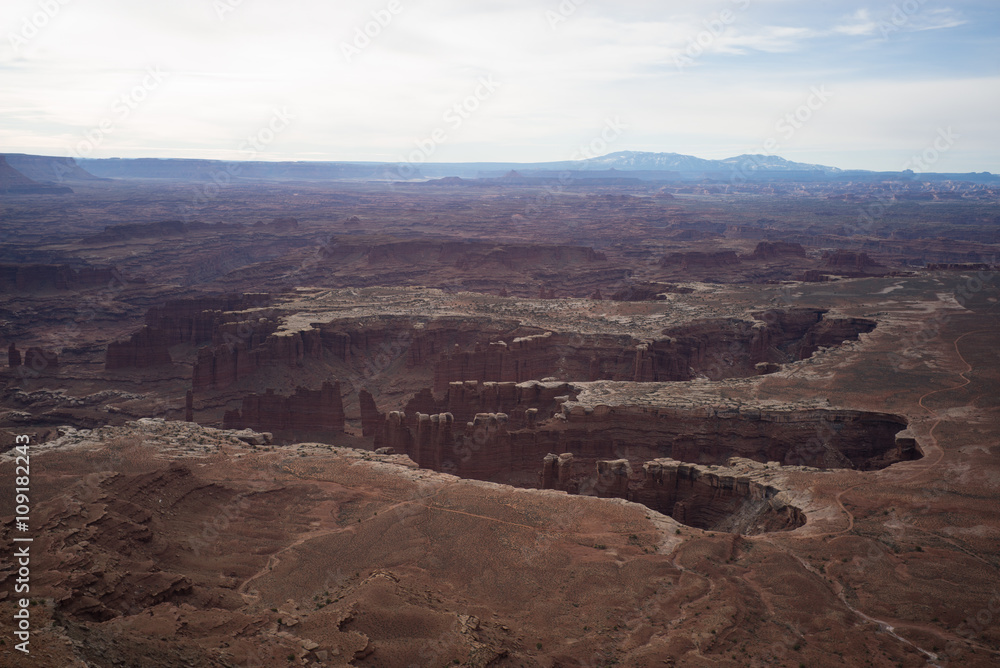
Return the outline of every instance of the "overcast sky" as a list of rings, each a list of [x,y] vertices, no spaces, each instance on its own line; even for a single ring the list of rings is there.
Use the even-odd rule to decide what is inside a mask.
[[[93,157],[180,157],[283,160],[546,161],[580,157],[582,148],[676,152],[714,159],[745,153],[771,153],[795,160],[847,168],[897,170],[912,164],[913,156],[933,158],[923,171],[1000,171],[1000,4],[995,0],[896,0],[876,1],[760,0],[676,1],[664,0],[386,0],[335,2],[328,0],[2,0],[0,20],[0,151]]]

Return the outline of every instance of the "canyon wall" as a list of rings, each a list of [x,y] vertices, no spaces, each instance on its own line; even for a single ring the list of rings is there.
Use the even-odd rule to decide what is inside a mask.
[[[148,326],[143,326],[140,330],[131,335],[128,340],[111,342],[108,345],[105,357],[105,370],[113,370],[131,368],[148,368],[172,362],[169,352],[167,338],[161,330],[154,329]]]
[[[105,358],[105,368],[110,370],[133,368],[144,368],[171,363],[168,347],[179,344],[195,345],[213,342],[230,348],[239,343],[253,343],[254,336],[259,338],[275,330],[278,325],[257,313],[247,316],[242,311],[265,305],[271,301],[270,295],[249,293],[170,300],[162,305],[150,308],[145,315],[145,325],[127,339],[109,343]]]
[[[914,441],[899,434],[908,426],[904,419],[896,415],[840,410],[784,411],[646,408],[639,406],[588,406],[564,400],[560,412],[546,420],[535,408],[525,411],[524,426],[513,424],[507,412],[478,413],[464,423],[450,412],[434,415],[393,412],[385,419],[385,444],[411,456],[420,466],[438,469],[448,461],[447,471],[461,476],[534,487],[545,477],[546,457],[572,454],[571,469],[589,476],[600,460],[627,460],[636,471],[644,461],[667,457],[695,464],[721,464],[733,457],[792,466],[873,470],[922,456]],[[422,420],[441,421],[447,414],[448,433],[420,426]],[[573,475],[566,474],[577,490],[583,483]]]
[[[752,469],[739,470],[727,467],[711,467],[689,464],[670,459],[658,459],[643,463],[641,482],[629,488],[625,495],[616,495],[645,505],[685,524],[703,529],[750,535],[773,531],[791,530],[805,524],[805,514],[790,502],[782,490],[757,479]]]
[[[278,395],[270,388],[263,394],[252,394],[243,398],[241,410],[226,411],[223,421],[224,429],[241,429],[248,428],[258,431],[280,432],[285,431],[303,432],[344,431],[345,418],[339,383],[326,383],[318,390],[310,390],[299,386],[291,396]]]

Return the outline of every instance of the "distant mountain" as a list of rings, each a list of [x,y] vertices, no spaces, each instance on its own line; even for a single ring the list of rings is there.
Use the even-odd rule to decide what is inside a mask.
[[[82,169],[73,157],[42,156],[17,153],[8,153],[3,155],[10,166],[29,178],[42,183],[55,183],[60,184],[66,181],[98,181],[103,180]]]
[[[727,172],[735,170],[746,171],[819,171],[826,174],[840,172],[839,168],[790,161],[778,156],[759,154],[745,154],[721,160],[710,160],[676,153],[631,151],[622,151],[580,161],[590,167],[606,169],[657,171],[696,172]]]
[[[59,186],[39,182],[29,178],[19,171],[13,168],[7,161],[4,155],[0,154],[0,192],[7,194],[64,194],[73,192],[69,187]]]
[[[451,177],[477,181],[474,185],[485,185],[485,180],[495,180],[498,185],[539,185],[570,180],[581,185],[596,185],[601,178],[606,184],[632,182],[637,179],[646,182],[757,182],[794,183],[820,182],[933,181],[958,180],[979,183],[998,183],[1000,177],[986,172],[961,174],[946,173],[878,172],[863,170],[843,170],[834,167],[791,161],[775,155],[745,154],[719,160],[712,160],[669,152],[620,151],[587,159],[529,163],[495,162],[423,162],[418,164],[344,161],[228,161],[199,159],[125,158],[94,158],[78,159],[0,153],[21,175],[50,186],[66,183],[83,185],[85,181],[113,179],[166,179],[196,182],[217,182],[220,177],[244,182],[259,181],[341,181],[414,182]]]

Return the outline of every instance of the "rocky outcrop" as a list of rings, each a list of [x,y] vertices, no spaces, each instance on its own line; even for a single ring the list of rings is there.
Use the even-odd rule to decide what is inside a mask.
[[[575,398],[578,391],[571,383],[556,381],[527,381],[522,383],[465,381],[450,383],[445,399],[441,404],[442,411],[451,412],[460,423],[471,421],[479,413],[502,413],[507,414],[511,428],[524,428],[532,426],[536,415],[547,417],[559,409],[562,403]]]
[[[439,395],[446,393],[450,382],[467,380],[516,383],[550,377],[569,377],[588,380],[607,379],[630,380],[635,353],[634,340],[626,336],[597,335],[572,337],[566,334],[546,332],[542,334],[513,338],[510,342],[500,341],[477,345],[471,350],[457,350],[442,358],[434,368],[434,392]]]
[[[12,368],[22,365],[22,355],[17,349],[14,343],[10,343],[8,349],[8,366]]]
[[[217,326],[212,346],[200,349],[193,373],[193,384],[196,391],[223,389],[269,366],[299,367],[307,361],[328,358],[331,362],[342,363],[356,370],[351,380],[359,390],[366,378],[379,374],[402,357],[408,369],[434,368],[447,355],[446,351],[471,347],[475,342],[517,329],[517,323],[498,323],[499,332],[467,320],[442,318],[425,324],[406,318],[387,318],[364,322],[352,320],[313,324],[309,329],[277,332],[279,323],[271,318],[251,318],[242,322],[227,322]],[[449,378],[441,382],[441,394],[446,389]]]
[[[383,447],[391,448],[395,453],[404,453],[409,454],[413,453],[413,435],[406,423],[406,416],[404,412],[400,411],[392,411],[385,415],[384,436]]]
[[[446,418],[418,414],[409,418],[400,410],[385,417],[385,445],[411,456],[419,465],[467,477],[529,487],[545,486],[591,495],[618,488],[611,478],[602,481],[598,462],[627,460],[632,471],[638,471],[644,461],[667,457],[694,464],[717,465],[735,457],[790,466],[874,470],[922,456],[915,443],[906,431],[906,420],[894,415],[840,410],[787,411],[647,408],[638,406],[589,406],[563,400],[559,412],[550,418],[535,409],[526,412],[524,426],[513,424],[506,412],[480,413],[465,423],[464,431],[457,431],[451,426],[462,422],[449,412]],[[561,464],[551,458],[571,452],[573,458]]]
[[[751,462],[738,468],[688,464],[668,458],[663,458],[643,463],[641,480],[633,483],[625,492],[611,495],[641,503],[670,516],[679,522],[704,529],[749,535],[794,529],[805,524],[805,514],[794,505],[783,491],[767,483],[762,471]]]
[[[631,406],[588,406],[566,401],[553,419],[540,420],[536,411],[525,427],[515,427],[506,413],[478,413],[459,431],[455,425],[462,423],[451,413],[407,415],[400,411],[390,413],[384,421],[385,445],[410,456],[419,466],[476,479],[640,502],[687,524],[701,528],[747,534],[792,529],[804,523],[804,515],[769,481],[779,472],[806,467],[875,470],[921,455],[904,419],[893,415],[840,410],[779,411],[712,409],[677,409]]]
[[[105,357],[105,370],[113,370],[135,368],[147,368],[173,363],[168,348],[168,340],[163,331],[144,326],[126,340],[112,342],[108,345]]]
[[[363,388],[358,392],[362,425],[362,433],[364,438],[372,438],[379,447],[384,439],[383,433],[384,429],[385,415],[379,412],[375,401],[371,393]]]
[[[218,339],[217,343],[222,344],[228,343],[224,338],[229,328],[219,327],[226,323],[236,322],[236,329],[245,322],[244,318],[237,314],[232,313],[265,306],[271,303],[272,299],[270,295],[265,293],[245,293],[169,300],[162,305],[150,308],[145,315],[145,322],[147,326],[162,333],[167,345],[186,343],[196,345],[203,344]]]
[[[567,333],[547,332],[511,335],[525,330],[515,323],[495,322],[484,328],[468,321],[441,319],[426,323],[390,318],[370,322],[334,321],[295,331],[277,331],[280,323],[252,310],[245,312],[220,312],[227,318],[237,319],[215,324],[212,346],[199,350],[192,377],[195,391],[221,390],[270,366],[298,367],[312,360],[348,365],[356,370],[348,377],[357,390],[366,384],[365,378],[379,373],[403,357],[407,369],[433,371],[429,389],[405,409],[409,414],[447,411],[468,414],[457,406],[440,402],[453,382],[518,383],[546,378],[572,378],[581,380],[672,381],[704,376],[712,379],[755,376],[757,362],[783,363],[799,359],[797,343],[825,315],[823,309],[794,309],[767,311],[747,320],[733,318],[702,320],[663,330],[661,339],[639,341],[628,335],[596,334],[572,335]],[[173,318],[184,325],[171,331],[169,340],[198,337],[199,320]],[[859,331],[869,331],[874,324],[854,321],[831,329],[843,330],[844,339],[856,338],[849,328],[859,324]],[[824,343],[809,342],[811,348]]]
[[[247,323],[246,336],[241,336],[239,323],[227,323],[227,329],[221,333],[221,337],[229,341],[224,344],[204,347],[199,349],[192,376],[193,389],[197,392],[224,389],[242,379],[253,375],[266,366],[270,365],[299,366],[307,359],[321,359],[323,351],[323,343],[319,330],[315,329],[281,334],[266,334],[276,328],[276,323],[263,321]]]
[[[835,347],[849,340],[857,340],[860,334],[873,331],[877,323],[872,320],[861,318],[825,318],[809,329],[798,344],[798,359],[805,359],[811,356],[821,347]]]
[[[573,471],[574,457],[573,453],[562,453],[558,455],[549,452],[543,459],[541,489],[556,489],[573,493],[578,491],[577,486],[573,481]]]
[[[860,334],[872,331],[877,323],[868,319],[827,317],[823,309],[775,309],[753,314],[757,320],[719,319],[693,321],[683,326],[663,329],[664,338],[636,345],[633,380],[641,382],[682,381],[702,376],[714,380],[737,377],[747,377],[759,373],[759,363],[777,364],[808,358],[820,346],[834,346],[848,340],[856,340]]]
[[[23,361],[23,366],[28,370],[40,373],[46,370],[53,370],[59,368],[59,358],[57,352],[37,347],[29,347],[26,352]]]
[[[223,422],[225,429],[250,429],[260,432],[343,432],[345,419],[339,382],[331,383],[325,382],[319,390],[311,390],[300,387],[290,396],[278,395],[270,388],[263,394],[253,394],[243,398],[241,411],[226,411]]]

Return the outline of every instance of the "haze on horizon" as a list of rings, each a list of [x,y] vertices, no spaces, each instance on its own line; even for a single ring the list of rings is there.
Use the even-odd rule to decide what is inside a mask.
[[[1000,10],[992,0],[911,0],[800,3],[787,0],[712,0],[707,2],[574,0],[529,1],[377,0],[334,7],[318,0],[182,0],[166,5],[140,5],[124,0],[11,0],[0,7],[0,151],[83,157],[177,157],[218,159],[471,162],[478,161],[541,162],[628,150],[673,152],[715,159],[757,152],[846,169],[903,170],[915,156],[934,156],[922,172],[1000,171],[1000,56]]]

